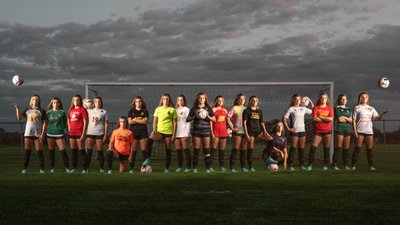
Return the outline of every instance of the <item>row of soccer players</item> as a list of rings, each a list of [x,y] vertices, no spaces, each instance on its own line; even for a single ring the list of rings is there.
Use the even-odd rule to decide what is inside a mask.
[[[31,153],[31,149],[34,144],[39,157],[40,172],[44,174],[44,158],[42,148],[43,137],[47,137],[50,159],[50,172],[54,172],[55,164],[55,152],[56,144],[61,153],[66,172],[75,172],[78,160],[78,152],[82,155],[83,172],[87,174],[94,146],[96,146],[100,167],[100,172],[104,172],[105,158],[107,158],[108,173],[112,173],[113,158],[118,158],[120,162],[120,172],[133,171],[136,159],[136,150],[139,145],[144,159],[142,166],[149,165],[153,142],[164,139],[166,156],[164,172],[169,172],[173,142],[177,152],[178,168],[175,172],[198,172],[197,167],[200,149],[204,152],[207,173],[214,172],[212,165],[214,154],[218,148],[220,171],[225,172],[224,155],[228,133],[227,126],[232,130],[232,147],[229,166],[229,172],[237,172],[234,167],[238,151],[240,154],[241,172],[255,171],[253,160],[254,140],[267,140],[269,145],[263,155],[267,166],[281,161],[285,170],[294,171],[293,163],[295,151],[298,146],[300,169],[312,170],[316,149],[322,140],[324,149],[324,170],[328,170],[330,140],[332,133],[332,122],[335,121],[336,146],[333,159],[333,169],[338,170],[337,162],[338,156],[343,148],[343,162],[346,169],[356,169],[358,155],[364,140],[367,147],[367,156],[370,168],[374,171],[372,150],[373,144],[372,120],[380,120],[386,111],[380,115],[369,103],[369,95],[364,92],[359,94],[358,103],[353,112],[346,106],[347,100],[346,95],[339,95],[334,111],[330,106],[328,94],[320,93],[315,107],[310,99],[312,110],[301,104],[301,96],[294,95],[282,122],[275,123],[272,136],[267,132],[263,120],[263,113],[258,107],[258,98],[252,95],[248,102],[244,94],[238,94],[231,109],[227,110],[222,96],[216,96],[213,106],[209,104],[206,94],[201,92],[197,96],[192,108],[187,107],[185,96],[178,96],[175,109],[170,94],[163,94],[154,113],[153,130],[149,135],[147,129],[149,115],[144,100],[139,96],[134,99],[127,117],[120,117],[116,129],[112,133],[106,157],[103,152],[103,146],[107,138],[108,126],[108,116],[101,97],[97,96],[93,99],[93,106],[87,110],[82,106],[82,98],[78,95],[73,97],[67,114],[63,109],[61,100],[56,97],[50,101],[47,112],[41,108],[39,95],[32,96],[28,107],[20,114],[18,105],[14,103],[18,120],[26,119],[24,168],[21,173],[26,173]],[[308,167],[304,166],[305,131],[304,118],[306,114],[312,114],[315,131],[309,155]],[[72,155],[72,169],[70,169],[66,147],[64,130],[68,124],[69,142]],[[356,139],[351,168],[348,162],[349,146],[352,133]],[[287,152],[287,141],[285,135],[285,127],[290,133],[290,148]],[[192,137],[194,150],[192,159],[189,142]],[[183,167],[183,154],[186,159],[186,168]],[[246,156],[249,170],[246,168]]]

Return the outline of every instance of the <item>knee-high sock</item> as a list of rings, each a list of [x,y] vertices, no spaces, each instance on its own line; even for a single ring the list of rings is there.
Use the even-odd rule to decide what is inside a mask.
[[[207,169],[211,168],[210,167],[210,157],[211,159],[210,149],[208,148],[203,148],[203,152],[205,156],[205,164]]]
[[[41,150],[37,151],[37,152],[39,160],[39,165],[41,170],[42,169],[43,171],[44,167],[44,157],[43,150]]]
[[[330,161],[330,148],[323,147],[325,148],[323,148],[324,154],[324,165],[329,165]]]
[[[88,161],[86,151],[83,149],[79,150],[79,151],[82,157],[82,162],[83,168],[85,171],[88,167],[88,163],[87,165]]]
[[[213,165],[214,158],[216,150],[217,149],[211,148],[210,151],[210,167],[214,166]]]
[[[88,149],[87,152],[87,166],[89,169],[91,162],[92,155],[93,153],[93,149]]]
[[[315,157],[315,155],[317,148],[315,146],[311,146],[309,154],[309,165],[312,165],[314,161]]]
[[[136,159],[137,151],[133,151],[132,154],[132,158],[130,162],[129,161],[130,169],[134,169]]]
[[[29,165],[31,153],[31,150],[25,149],[24,159],[23,164],[23,168],[26,169]]]
[[[200,149],[194,149],[193,158],[193,169],[196,169],[197,167],[199,155]]]
[[[367,156],[367,158],[369,166],[373,166],[373,162],[374,158],[372,149],[367,148],[366,150]]]
[[[295,150],[297,149],[294,147],[290,147],[288,159],[288,166],[292,166],[293,165]]]
[[[113,160],[113,151],[108,151],[106,152],[107,158],[107,165],[109,170],[112,170]]]
[[[333,155],[333,166],[337,166],[337,163],[339,155],[342,150],[342,148],[340,147],[336,147]]]
[[[303,166],[304,164],[304,148],[299,148],[298,150],[298,154],[299,162],[300,166]]]
[[[72,155],[72,165],[75,170],[77,168],[78,158],[78,150],[76,149],[71,149]]]
[[[254,167],[253,164],[253,155],[254,149],[248,149],[247,154],[247,159],[249,167],[249,168],[253,168]]]
[[[150,159],[152,154],[152,147],[154,142],[150,137],[147,142],[146,158],[146,159]]]
[[[55,168],[55,150],[53,149],[50,150],[49,148],[49,162],[50,168]]]
[[[347,148],[348,149],[344,149],[342,150],[342,154],[343,162],[344,166],[348,166],[349,156],[349,149]]]
[[[239,149],[232,149],[230,157],[230,169],[234,169],[234,165],[235,163],[238,150]]]
[[[172,157],[172,150],[170,149],[165,149],[166,156],[165,163],[165,168],[168,169],[169,169]]]
[[[356,146],[353,152],[352,157],[352,165],[355,166],[357,164],[358,158],[359,153],[361,149],[361,147],[358,147]]]
[[[219,163],[220,167],[224,167],[224,157],[225,151],[223,150],[219,150]]]
[[[60,150],[60,154],[61,154],[64,166],[64,167],[68,169],[69,167],[69,159],[67,153],[65,149],[61,149],[63,150]]]
[[[189,169],[191,168],[191,156],[190,149],[184,149],[186,160],[186,168]]]
[[[241,168],[244,168],[246,165],[245,161],[246,159],[245,160],[246,156],[246,150],[240,150],[240,160]]]
[[[183,154],[182,149],[176,149],[177,155],[177,159],[178,167],[181,168],[182,168],[183,164]]]
[[[103,150],[101,150],[96,153],[98,153],[99,167],[102,169],[104,169],[104,166],[105,158]]]

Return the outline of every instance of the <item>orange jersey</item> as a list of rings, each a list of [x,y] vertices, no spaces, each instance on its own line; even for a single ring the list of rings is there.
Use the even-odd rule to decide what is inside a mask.
[[[121,154],[125,155],[129,155],[131,150],[131,146],[134,142],[133,136],[133,132],[131,130],[127,129],[117,129],[115,130],[114,130],[111,136],[110,142],[112,142],[115,149],[115,150]]]

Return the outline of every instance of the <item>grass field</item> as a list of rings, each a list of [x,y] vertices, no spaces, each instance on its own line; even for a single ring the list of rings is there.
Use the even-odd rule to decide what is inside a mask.
[[[203,163],[198,167],[202,169],[200,174],[177,174],[173,172],[168,174],[161,173],[162,161],[154,161],[155,173],[144,175],[139,173],[131,174],[98,174],[96,162],[92,163],[92,168],[88,175],[62,173],[61,167],[55,173],[38,174],[37,157],[33,152],[28,174],[20,174],[22,158],[19,148],[0,147],[0,225],[21,224],[67,224],[71,225],[86,224],[180,224],[184,225],[193,224],[326,224],[400,224],[400,148],[391,145],[392,150],[385,154],[379,145],[375,149],[376,172],[368,172],[364,151],[360,155],[358,171],[322,171],[319,161],[312,172],[302,172],[296,167],[296,172],[265,172],[259,159],[256,165],[257,172],[232,174],[228,173],[205,174]],[[57,164],[61,166],[59,154]],[[176,168],[174,158],[172,169]]]

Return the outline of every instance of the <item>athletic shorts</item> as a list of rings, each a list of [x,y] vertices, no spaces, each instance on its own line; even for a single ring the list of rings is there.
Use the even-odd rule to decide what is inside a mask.
[[[244,138],[245,136],[245,134],[244,134],[233,132],[232,135],[235,136],[240,136],[238,137]]]
[[[202,138],[209,137],[211,136],[210,133],[192,133],[194,134],[191,136],[196,137]]]
[[[249,132],[249,136],[253,137],[257,137],[263,132],[254,133],[256,132]]]
[[[227,136],[221,137],[217,137],[216,135],[216,138],[219,138],[221,140],[227,139]]]
[[[69,136],[70,139],[75,139],[76,140],[81,138],[81,136]]]
[[[121,162],[126,161],[129,159],[129,155],[125,155],[118,152],[117,152],[119,157],[119,161]]]
[[[331,135],[333,133],[330,131],[328,132],[315,132],[314,135],[322,137],[327,135]]]
[[[368,137],[373,136],[373,134],[372,134],[358,133],[359,136]]]
[[[47,138],[53,140],[57,140],[64,139],[65,138],[64,134],[63,136],[51,136],[47,135]]]
[[[337,135],[341,135],[345,137],[348,137],[352,135],[352,133],[339,131],[336,131],[335,134]]]
[[[306,136],[306,132],[291,132],[291,136],[298,137],[302,137]]]
[[[31,140],[36,140],[40,137],[32,136],[24,136],[24,138]]]
[[[148,138],[148,135],[140,135],[142,134],[136,135],[135,133],[134,138],[135,140],[139,140]]]
[[[159,133],[161,132],[158,133],[161,134],[164,139],[170,137],[174,136],[171,134],[169,134]]]
[[[87,138],[94,139],[103,139],[104,135],[87,135]]]

